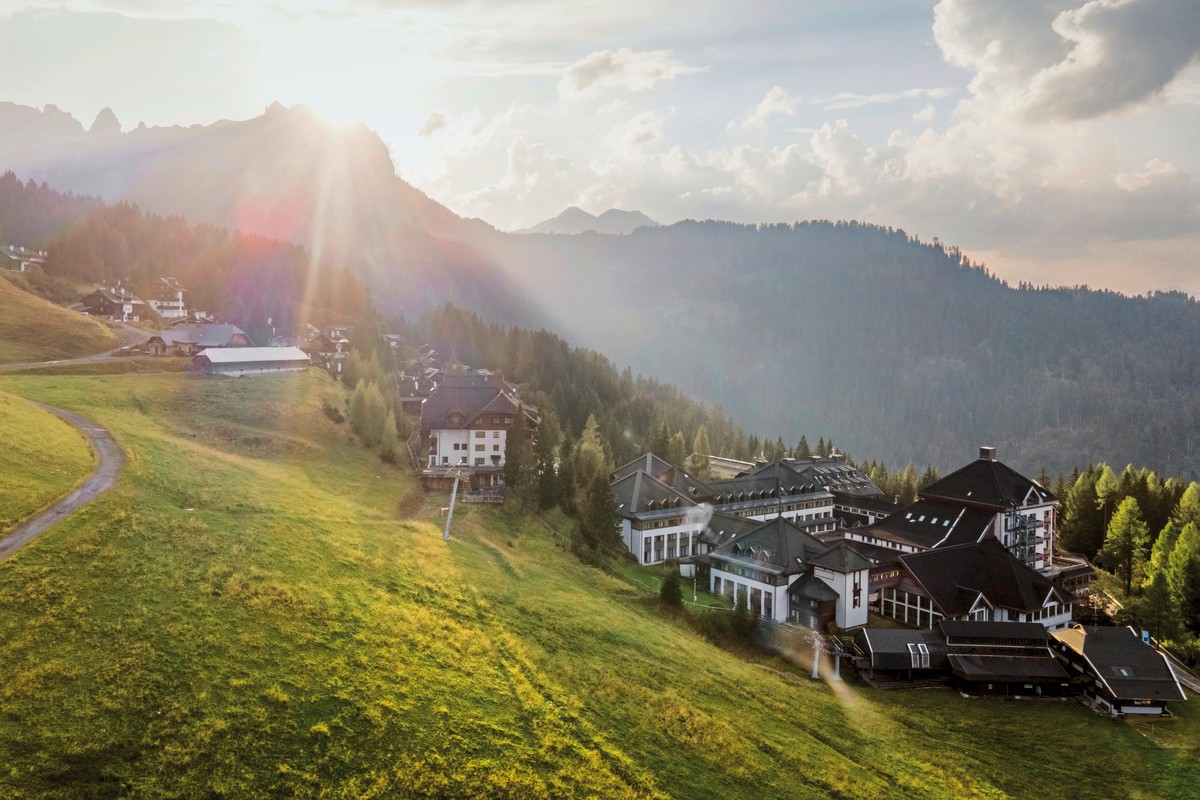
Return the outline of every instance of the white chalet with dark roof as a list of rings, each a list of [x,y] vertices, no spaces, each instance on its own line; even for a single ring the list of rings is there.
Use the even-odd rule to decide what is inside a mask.
[[[433,389],[421,406],[421,437],[427,448],[425,477],[428,484],[450,468],[464,468],[473,475],[472,485],[501,485],[507,439],[522,414],[526,419],[521,423],[535,429],[539,420],[536,408],[521,403],[517,387],[496,374],[484,373],[448,374]]]

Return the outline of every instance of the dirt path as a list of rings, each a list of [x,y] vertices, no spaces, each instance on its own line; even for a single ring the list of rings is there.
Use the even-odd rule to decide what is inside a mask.
[[[38,407],[56,415],[83,432],[97,453],[99,462],[96,470],[81,486],[62,498],[49,508],[18,526],[6,537],[0,540],[0,559],[4,558],[38,535],[51,527],[71,513],[90,502],[113,485],[125,463],[125,457],[108,430],[77,414],[35,402],[29,401]]]
[[[150,338],[150,333],[119,322],[120,327],[115,332],[118,338],[119,348],[83,357],[47,361],[12,364],[0,364],[0,373],[5,372],[40,368],[59,365],[82,364],[109,359],[120,347],[141,344]]]

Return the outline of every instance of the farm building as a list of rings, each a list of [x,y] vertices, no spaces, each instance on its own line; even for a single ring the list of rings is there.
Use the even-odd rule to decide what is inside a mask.
[[[194,375],[211,375],[248,376],[302,370],[310,364],[309,356],[297,347],[233,347],[205,349],[193,357],[189,371]]]

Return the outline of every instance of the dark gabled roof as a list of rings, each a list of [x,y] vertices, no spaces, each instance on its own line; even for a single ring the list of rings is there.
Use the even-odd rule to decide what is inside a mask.
[[[84,298],[84,301],[93,296],[98,295],[111,303],[118,304],[140,304],[144,305],[145,303],[130,292],[121,288],[115,289],[107,287],[98,287],[95,291]]]
[[[899,509],[899,505],[881,496],[876,496],[844,492],[837,489],[831,489],[835,503],[871,511],[892,513]]]
[[[754,529],[712,551],[712,555],[733,560],[766,564],[776,567],[785,575],[805,571],[807,564],[812,557],[826,550],[828,546],[804,531],[795,524],[780,516],[764,522],[759,522]]]
[[[472,374],[446,374],[422,406],[421,425],[427,429],[459,429],[468,427],[475,418],[493,403],[494,413],[513,413],[519,400],[516,387],[496,375]],[[456,423],[450,422],[450,416],[457,413],[462,419]],[[499,401],[502,395],[507,401]]]
[[[1068,601],[1071,597],[1062,590],[1055,588],[1050,580],[1018,560],[997,540],[989,537],[980,542],[939,548],[900,556],[899,561],[924,588],[943,614],[950,616],[966,613],[981,593],[989,604],[1029,613],[1041,609],[1051,591]]]
[[[617,468],[612,474],[613,481],[625,477],[640,469],[687,496],[699,499],[713,498],[715,492],[709,485],[683,470],[679,469],[652,453],[649,452]]]
[[[845,463],[845,459],[839,455],[825,458],[799,459],[789,461],[794,470],[825,487],[828,491],[866,498],[882,498],[882,493],[876,484],[863,472]]]
[[[714,511],[700,538],[704,542],[715,548],[733,541],[739,537],[756,529],[763,523],[759,521],[718,511]]]
[[[639,471],[618,480],[612,484],[612,490],[622,516],[629,517],[672,509],[693,509],[698,507],[694,501],[661,482],[644,472]]]
[[[806,598],[820,602],[836,601],[839,597],[838,592],[811,573],[807,573],[797,579],[788,589],[789,595]]]
[[[1154,648],[1143,643],[1135,631],[1127,627],[1092,627],[1076,626],[1065,630],[1052,632],[1053,637],[1087,660],[1093,673],[1107,686],[1114,697],[1125,700],[1177,701],[1186,699],[1171,667],[1163,655]]]
[[[963,679],[977,682],[1044,683],[1068,682],[1069,677],[1057,660],[1046,649],[1040,655],[1026,654],[974,653],[970,654],[950,652],[948,659],[953,673]]]
[[[193,345],[199,348],[214,348],[225,347],[239,335],[249,341],[249,337],[239,328],[231,324],[213,323],[184,323],[158,332],[153,338],[157,338],[169,345],[182,344]]]
[[[992,512],[966,506],[921,499],[915,503],[901,508],[888,517],[873,524],[856,529],[856,533],[892,540],[924,549],[976,542],[984,538],[995,517]]]
[[[981,458],[935,482],[919,492],[922,498],[947,500],[952,502],[976,505],[998,510],[1022,506],[1031,489],[1035,491],[1042,502],[1054,502],[1058,499],[1048,490],[999,461]]]
[[[863,628],[855,634],[854,642],[857,650],[869,659],[873,668],[887,670],[906,670],[912,667],[912,656],[909,646],[925,645],[930,661],[929,669],[940,670],[947,668],[947,649],[943,636],[936,630],[920,629]]]
[[[1030,623],[995,621],[958,620],[941,620],[940,624],[941,630],[951,645],[955,644],[955,640],[991,640],[995,643],[1010,646],[1047,646],[1049,642],[1049,634],[1044,626],[1036,622]]]
[[[807,562],[813,565],[827,568],[839,573],[845,574],[851,572],[870,569],[873,563],[869,558],[857,551],[856,546],[843,540],[830,545],[822,552],[810,558]]]

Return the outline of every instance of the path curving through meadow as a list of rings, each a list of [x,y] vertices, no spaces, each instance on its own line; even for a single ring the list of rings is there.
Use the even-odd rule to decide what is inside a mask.
[[[108,430],[77,414],[33,401],[26,401],[44,410],[54,414],[84,433],[97,454],[98,464],[96,469],[83,484],[57,501],[45,510],[19,525],[7,536],[0,540],[0,561],[22,546],[72,513],[90,502],[114,485],[125,463],[125,456]]]

